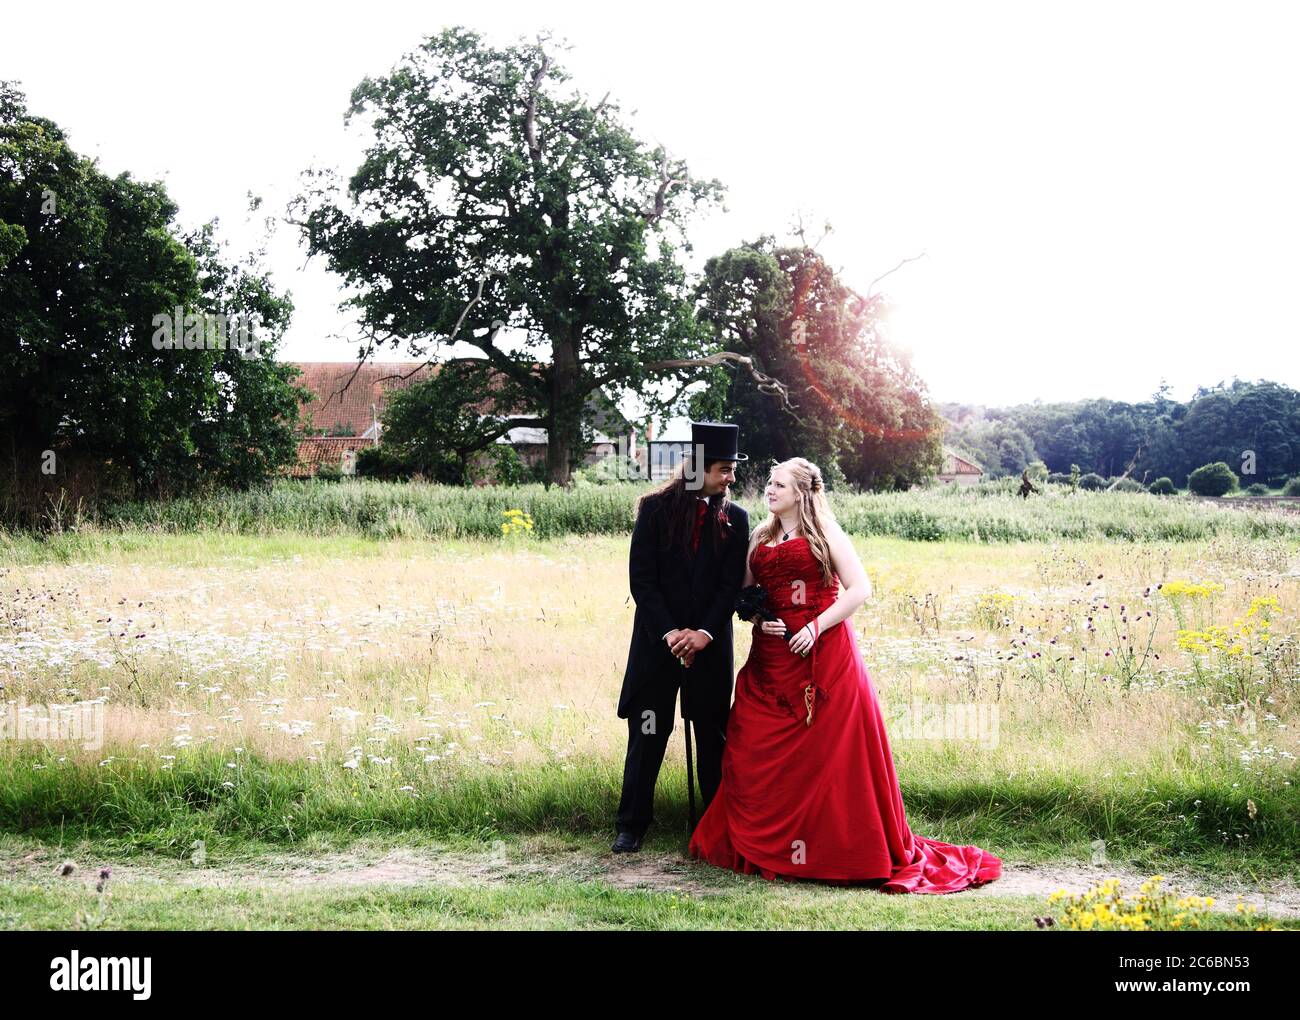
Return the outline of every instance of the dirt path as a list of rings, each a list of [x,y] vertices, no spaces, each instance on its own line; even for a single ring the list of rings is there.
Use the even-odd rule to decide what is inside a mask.
[[[1072,893],[1081,893],[1108,878],[1119,878],[1123,895],[1135,895],[1149,875],[1131,869],[1074,864],[1048,865],[1027,865],[1005,864],[1003,874],[997,881],[957,894],[970,897],[1033,896],[1045,900],[1052,893],[1063,888]],[[1276,917],[1300,917],[1300,887],[1293,882],[1278,883],[1266,889],[1222,883],[1208,887],[1195,879],[1167,874],[1162,887],[1176,896],[1211,896],[1215,899],[1214,910],[1233,912],[1238,899]],[[667,888],[707,893],[707,888],[700,889],[691,879],[700,870],[674,857],[657,856],[638,861],[630,860],[613,863],[602,876],[612,884],[621,887]]]
[[[1003,876],[997,881],[962,894],[974,896],[1001,896],[1024,895],[1045,898],[1063,887],[1073,894],[1083,892],[1108,878],[1120,878],[1122,893],[1127,896],[1137,894],[1142,883],[1152,876],[1126,868],[1076,864],[1018,865],[1004,863]],[[1167,873],[1162,888],[1177,896],[1197,895],[1214,897],[1214,911],[1234,912],[1239,897],[1245,903],[1276,917],[1300,917],[1300,887],[1292,881],[1275,884],[1265,889],[1240,884],[1222,883],[1208,885],[1199,879]]]
[[[645,850],[631,855],[598,854],[582,847],[532,846],[526,843],[508,849],[503,843],[486,853],[394,848],[372,851],[361,849],[312,857],[273,854],[251,865],[208,867],[168,863],[113,863],[114,882],[166,883],[189,887],[279,887],[326,888],[434,884],[462,886],[563,878],[606,883],[616,888],[687,892],[694,896],[707,896],[734,887],[731,874],[684,858],[680,853]],[[1119,878],[1123,894],[1134,895],[1148,875],[1114,865],[1094,866],[1079,864],[1020,865],[1008,863],[1000,880],[956,895],[967,897],[1033,896],[1042,900],[1060,888],[1078,894],[1107,878]],[[1214,910],[1234,911],[1238,898],[1275,917],[1300,917],[1300,886],[1289,880],[1264,889],[1228,883],[1211,884],[1170,873],[1163,886],[1174,895],[1214,896]],[[15,881],[46,879],[57,872],[62,861],[42,849],[17,856],[0,856],[0,879]],[[97,880],[99,862],[80,861],[73,878],[92,885]]]

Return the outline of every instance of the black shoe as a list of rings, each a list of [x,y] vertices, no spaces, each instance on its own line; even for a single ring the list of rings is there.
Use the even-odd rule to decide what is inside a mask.
[[[612,847],[612,851],[616,853],[622,853],[639,851],[641,848],[643,836],[627,831],[620,831]]]

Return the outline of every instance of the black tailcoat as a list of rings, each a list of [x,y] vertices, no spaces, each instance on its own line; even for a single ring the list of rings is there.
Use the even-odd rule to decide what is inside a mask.
[[[631,539],[629,570],[631,593],[637,607],[617,716],[628,718],[633,699],[646,683],[682,684],[682,716],[688,719],[725,719],[730,708],[734,678],[732,616],[737,595],[742,588],[749,537],[748,513],[736,503],[727,504],[726,538],[720,542],[715,538],[712,518],[706,518],[697,553],[661,547],[666,523],[659,512],[664,497],[651,495],[642,504]],[[687,669],[682,666],[663,639],[664,634],[677,628],[706,629],[714,638]]]

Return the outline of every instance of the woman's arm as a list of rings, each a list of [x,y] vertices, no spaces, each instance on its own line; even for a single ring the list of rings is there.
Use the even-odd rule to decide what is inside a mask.
[[[816,618],[817,635],[853,615],[872,593],[872,587],[869,579],[852,543],[837,522],[830,521],[826,523],[825,532],[830,549],[833,567],[843,586],[837,600]],[[802,652],[811,647],[813,640],[809,628],[805,628],[791,640],[790,647],[794,652]]]
[[[745,572],[742,587],[750,587],[756,582],[750,564],[752,554],[758,542],[758,530],[754,529],[751,533],[745,560]]]

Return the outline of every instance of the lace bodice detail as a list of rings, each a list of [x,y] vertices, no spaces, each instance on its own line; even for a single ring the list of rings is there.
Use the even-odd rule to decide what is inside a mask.
[[[756,582],[767,590],[767,604],[774,613],[783,617],[787,614],[810,611],[814,617],[836,601],[839,590],[839,577],[832,572],[832,584],[826,584],[822,577],[820,567],[805,538],[801,536],[772,547],[762,544],[756,546],[751,555],[750,566]]]

